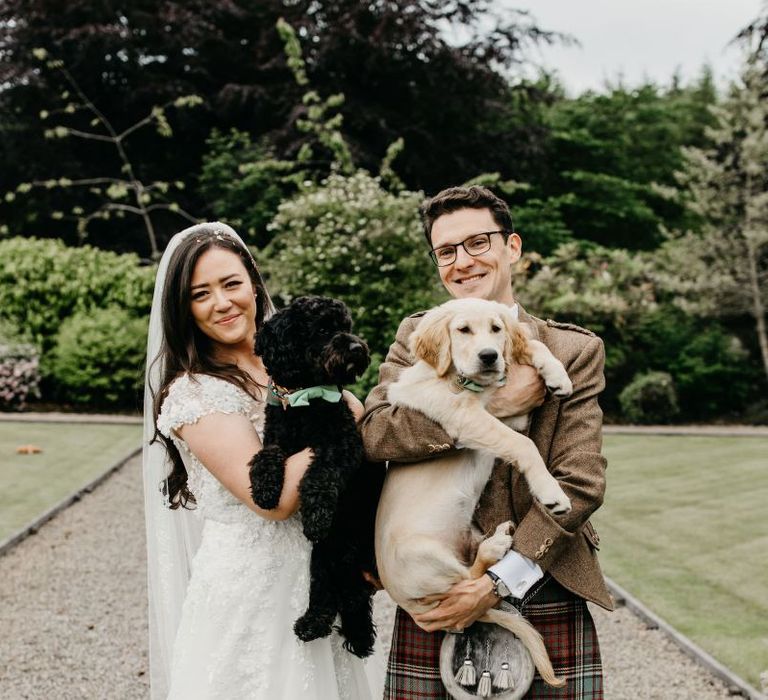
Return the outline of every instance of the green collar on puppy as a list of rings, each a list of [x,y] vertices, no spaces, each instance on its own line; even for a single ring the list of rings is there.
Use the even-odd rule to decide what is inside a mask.
[[[310,399],[319,398],[332,403],[336,403],[340,402],[342,398],[342,394],[338,387],[330,385],[321,385],[304,388],[296,390],[289,390],[270,382],[268,390],[267,403],[271,405],[282,405],[285,409],[287,406],[296,407],[309,406]]]
[[[477,393],[479,393],[490,387],[481,385],[462,375],[457,375],[454,381],[455,386],[459,389],[465,389]],[[506,377],[502,377],[496,384],[497,387],[503,386],[506,382]]]

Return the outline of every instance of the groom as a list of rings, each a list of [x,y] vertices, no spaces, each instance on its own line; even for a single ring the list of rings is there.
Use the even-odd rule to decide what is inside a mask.
[[[385,700],[414,700],[424,698],[448,698],[439,675],[439,651],[445,630],[466,629],[504,596],[517,605],[543,636],[556,674],[567,678],[567,686],[558,692],[536,677],[527,698],[602,698],[602,672],[596,631],[585,600],[613,609],[596,556],[599,539],[588,519],[603,501],[606,463],[601,454],[602,413],[597,399],[604,386],[602,341],[592,333],[577,326],[541,320],[527,314],[515,301],[512,286],[512,266],[521,256],[522,242],[513,227],[507,204],[484,187],[447,188],[422,204],[422,219],[430,254],[444,286],[454,298],[481,298],[508,304],[565,366],[575,387],[572,396],[563,400],[545,396],[543,384],[531,367],[519,368],[487,407],[498,418],[534,411],[529,433],[549,468],[571,500],[573,508],[566,516],[554,516],[532,499],[524,478],[508,464],[498,462],[475,513],[475,525],[488,535],[501,523],[511,519],[516,525],[512,550],[479,579],[460,582],[446,593],[437,607],[413,618],[398,608],[384,694]],[[429,459],[437,451],[456,449],[450,436],[438,425],[417,411],[389,405],[386,388],[414,361],[407,349],[408,339],[424,312],[405,318],[380,370],[380,382],[368,397],[361,431],[369,459],[405,463]]]

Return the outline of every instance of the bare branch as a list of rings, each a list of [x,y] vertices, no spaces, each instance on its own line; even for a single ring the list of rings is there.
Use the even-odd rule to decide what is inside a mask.
[[[154,210],[167,210],[178,214],[192,223],[197,223],[199,220],[187,212],[177,205],[161,203],[157,203],[147,207],[146,211],[150,212]]]
[[[89,178],[67,181],[66,186],[87,186],[99,184],[124,184],[128,187],[130,187],[131,183],[125,180],[119,178],[101,177],[97,177],[95,178]],[[55,182],[52,180],[47,181],[43,180],[37,180],[30,183],[29,184],[36,187],[51,187],[50,183]],[[57,179],[56,186],[63,186]]]
[[[129,205],[117,203],[110,203],[112,202],[103,204],[100,210],[115,210],[126,211],[138,215],[142,215],[146,212],[140,208]]]
[[[65,127],[70,135],[85,139],[92,140],[96,140],[110,143],[114,143],[114,137],[110,136],[107,136],[85,132],[69,127]]]

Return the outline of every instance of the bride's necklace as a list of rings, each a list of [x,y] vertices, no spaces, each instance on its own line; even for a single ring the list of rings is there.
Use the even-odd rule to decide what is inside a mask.
[[[240,367],[248,374],[250,378],[260,386],[266,387],[269,382],[269,376],[265,368],[261,362],[250,362],[245,366]]]

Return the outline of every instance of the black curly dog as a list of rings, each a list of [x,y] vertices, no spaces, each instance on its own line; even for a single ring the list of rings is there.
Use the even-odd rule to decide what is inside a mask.
[[[284,482],[285,457],[311,446],[315,455],[300,484],[301,515],[304,534],[313,544],[310,568],[311,583],[308,609],[294,624],[294,633],[305,642],[329,635],[338,612],[345,649],[362,658],[371,654],[375,637],[371,600],[375,589],[363,578],[362,571],[375,572],[374,535],[375,512],[384,476],[384,467],[366,462],[353,415],[344,401],[330,402],[322,398],[311,398],[308,406],[286,406],[285,395],[300,389],[321,385],[341,386],[353,382],[370,364],[367,343],[351,333],[351,317],[343,302],[325,297],[301,297],[269,319],[257,333],[255,351],[262,359],[272,381],[266,414],[263,449],[250,462],[251,493],[255,504],[268,510],[277,507]]]

